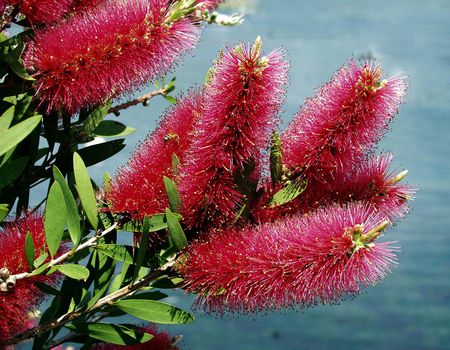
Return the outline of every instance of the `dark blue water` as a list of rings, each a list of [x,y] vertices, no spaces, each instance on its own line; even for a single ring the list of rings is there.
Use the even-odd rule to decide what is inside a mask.
[[[209,27],[194,57],[189,57],[176,73],[178,92],[202,82],[206,69],[224,43],[233,44],[239,40],[253,40],[261,34],[266,49],[281,46],[287,49],[291,63],[290,85],[282,120],[288,121],[307,97],[313,94],[314,89],[327,80],[349,57],[374,56],[386,69],[389,74],[403,72],[409,76],[410,89],[406,104],[379,148],[395,152],[395,165],[411,170],[407,181],[421,186],[411,214],[388,233],[390,240],[398,240],[402,248],[399,265],[385,281],[354,299],[345,301],[336,306],[322,306],[302,311],[288,311],[253,318],[217,319],[212,316],[199,314],[192,325],[169,328],[171,333],[184,335],[183,349],[263,349],[450,349],[450,61],[450,0],[391,0],[287,1],[237,1],[248,10],[244,24],[234,28]],[[139,139],[143,139],[167,104],[160,99],[147,108],[137,108],[126,111],[120,119],[140,129],[129,138],[129,146],[115,160],[91,170],[98,179],[105,170],[113,172],[117,165],[123,164]],[[193,299],[178,294],[170,300],[188,309]]]

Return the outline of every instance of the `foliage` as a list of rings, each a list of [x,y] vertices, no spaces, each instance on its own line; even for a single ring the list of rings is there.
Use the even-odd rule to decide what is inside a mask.
[[[239,16],[224,17],[213,11],[221,1],[170,0],[128,0],[121,3],[47,0],[43,1],[8,1],[0,3],[0,244],[3,253],[0,262],[0,348],[34,338],[33,349],[49,349],[68,341],[99,349],[130,345],[137,349],[147,342],[162,349],[176,349],[176,340],[158,332],[153,324],[186,324],[194,321],[194,314],[161,301],[168,296],[162,290],[179,288],[198,295],[197,305],[213,312],[252,312],[298,305],[311,306],[321,302],[335,302],[382,278],[395,261],[396,247],[376,241],[389,223],[405,216],[414,188],[399,183],[407,173],[391,174],[389,155],[374,156],[374,147],[399,109],[406,87],[402,77],[382,78],[381,66],[371,63],[360,65],[350,61],[304,105],[284,133],[277,132],[278,115],[285,94],[288,66],[282,49],[264,55],[260,37],[253,44],[240,43],[221,52],[208,73],[203,87],[176,98],[172,96],[175,81],[155,83],[157,89],[137,99],[114,106],[114,98],[127,95],[147,82],[161,77],[195,46],[205,22],[227,25],[242,23]],[[113,178],[106,174],[104,184],[95,184],[87,168],[109,159],[122,150],[126,139],[135,130],[107,116],[148,101],[159,94],[173,104],[158,128],[150,134]],[[49,303],[31,326],[27,321],[47,296]],[[130,315],[151,325],[121,324],[122,315]],[[10,37],[6,30],[12,24],[23,27],[19,34]],[[121,235],[129,238],[131,245],[118,243]],[[29,199],[42,195],[39,205]]]

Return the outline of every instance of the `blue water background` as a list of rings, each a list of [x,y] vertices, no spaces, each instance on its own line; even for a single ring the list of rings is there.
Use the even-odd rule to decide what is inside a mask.
[[[194,57],[190,57],[170,76],[177,75],[177,92],[202,83],[205,72],[223,44],[234,45],[239,39],[252,41],[261,34],[266,49],[285,47],[291,64],[290,85],[282,116],[284,123],[288,121],[307,97],[351,57],[370,56],[376,58],[389,74],[407,74],[410,85],[409,93],[397,119],[380,145],[380,149],[395,152],[395,165],[410,170],[408,182],[420,185],[420,191],[412,204],[413,210],[405,220],[388,232],[387,239],[398,240],[402,250],[399,256],[400,264],[385,281],[354,299],[344,301],[339,305],[318,307],[306,310],[286,311],[256,317],[220,318],[199,313],[194,324],[168,328],[171,334],[184,334],[182,349],[204,350],[217,349],[347,349],[450,349],[450,161],[450,1],[446,0],[308,1],[249,1],[237,1],[247,12],[244,24],[233,28],[208,26]],[[124,163],[139,141],[156,126],[157,120],[169,103],[157,97],[148,108],[136,107],[122,113],[120,120],[139,129],[128,140],[128,147],[113,160],[91,169],[96,179],[101,179],[103,171],[115,172],[116,167]],[[178,293],[168,300],[188,309],[194,298]]]

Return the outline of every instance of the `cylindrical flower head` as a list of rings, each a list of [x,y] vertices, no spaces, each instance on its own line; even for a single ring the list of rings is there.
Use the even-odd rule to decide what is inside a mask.
[[[70,6],[73,0],[14,0],[9,2],[14,5],[18,5],[20,12],[25,15],[28,21],[32,24],[37,25],[35,24],[51,23],[59,19],[65,14],[70,11]]]
[[[348,295],[357,294],[361,288],[379,281],[385,276],[396,259],[391,243],[374,243],[376,239],[389,222],[380,222],[379,217],[373,214],[373,209],[366,205],[352,204],[346,207],[332,206],[318,211],[307,216],[295,216],[278,222],[210,236],[207,241],[194,242],[187,248],[185,261],[180,263],[179,270],[184,280],[186,290],[198,295],[197,306],[212,312],[251,312],[297,305],[306,306],[329,302],[333,303]]]
[[[173,171],[172,162],[174,153],[182,162],[186,151],[192,140],[189,135],[192,131],[195,122],[202,110],[202,96],[200,92],[190,94],[172,107],[157,129],[137,148],[126,165],[119,169],[117,174],[105,191],[106,198],[112,211],[116,213],[127,213],[134,219],[162,212],[169,206],[163,180],[163,176],[173,177]]]
[[[307,100],[305,104],[287,128],[282,137],[285,164],[297,172],[312,177],[320,178],[345,166],[364,153],[371,149],[380,138],[397,112],[405,94],[406,85],[401,77],[393,77],[383,80],[381,67],[371,62],[359,67],[354,61],[350,61],[347,65],[341,68],[329,83],[322,86],[316,96]]]
[[[0,245],[2,252],[0,256],[0,289],[4,290],[6,284],[7,276],[15,274],[29,271],[29,267],[25,253],[25,239],[29,231],[34,241],[35,249],[35,254],[37,258],[45,249],[45,237],[43,220],[40,215],[29,215],[19,219],[15,222],[7,225],[4,230],[0,234]],[[18,332],[23,330],[29,317],[29,312],[33,311],[43,299],[45,295],[35,284],[36,281],[48,283],[55,280],[55,275],[49,276],[38,276],[17,280],[15,286],[8,291],[0,291],[0,339],[5,340],[13,336]]]
[[[392,154],[382,154],[360,162],[359,164],[355,164],[354,168],[344,173],[337,174],[325,184],[317,184],[314,191],[310,191],[305,195],[303,203],[299,203],[300,207],[304,207],[302,211],[331,203],[345,203],[357,201],[363,202],[369,204],[380,213],[380,215],[392,221],[402,218],[407,214],[409,210],[408,201],[414,199],[415,188],[399,182],[406,176],[407,171],[393,173],[391,165],[393,157]]]
[[[182,55],[192,49],[198,40],[200,29],[193,17],[186,16],[177,17],[174,12],[176,6],[169,0],[128,0],[112,2],[76,16],[46,31],[37,32],[34,41],[30,43],[24,57],[24,62],[27,68],[35,72],[37,95],[47,106],[47,111],[63,109],[70,115],[84,108],[90,107],[122,94],[131,92],[135,89],[169,70]]]
[[[371,206],[383,217],[393,221],[403,218],[409,211],[408,202],[414,198],[416,187],[401,183],[408,171],[394,172],[391,165],[393,158],[392,154],[382,154],[368,159],[363,158],[353,164],[348,168],[320,179],[310,179],[307,188],[299,197],[283,206],[279,207],[272,207],[265,205],[274,193],[268,185],[264,187],[265,193],[252,213],[257,222],[275,221],[284,215],[302,214],[333,203],[338,204],[345,204],[353,202],[361,202]]]
[[[136,350],[178,350],[179,348],[174,344],[174,340],[171,339],[169,333],[164,331],[159,331],[155,325],[151,325],[142,328],[142,332],[148,333],[153,335],[153,338],[147,342],[139,344],[131,345],[119,345],[102,343],[96,344],[91,348],[94,350],[117,350],[121,349]]]
[[[240,175],[248,164],[260,164],[261,151],[267,147],[276,117],[284,96],[284,89],[287,79],[287,63],[282,52],[277,49],[266,56],[261,55],[261,42],[259,37],[253,46],[240,44],[233,49],[227,49],[214,65],[212,79],[206,87],[204,112],[199,120],[194,135],[194,140],[188,151],[182,170],[182,178],[179,186],[184,206],[184,217],[189,227],[201,227],[206,219],[211,225],[221,225],[232,220],[243,198],[234,182],[236,176]]]

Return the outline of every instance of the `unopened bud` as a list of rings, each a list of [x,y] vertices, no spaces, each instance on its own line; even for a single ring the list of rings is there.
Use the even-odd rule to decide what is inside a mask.
[[[10,275],[10,274],[9,270],[5,267],[4,267],[0,269],[0,279],[3,279],[1,280],[6,281]]]
[[[368,244],[372,242],[382,234],[382,230],[383,232],[391,222],[387,220],[382,222],[368,232],[362,236],[361,240],[366,244]]]
[[[406,176],[408,172],[408,170],[404,170],[395,176],[391,179],[389,181],[390,184],[394,184],[398,183],[403,180]]]
[[[16,285],[16,278],[15,276],[11,276],[6,280],[6,284],[7,290],[12,290]]]

